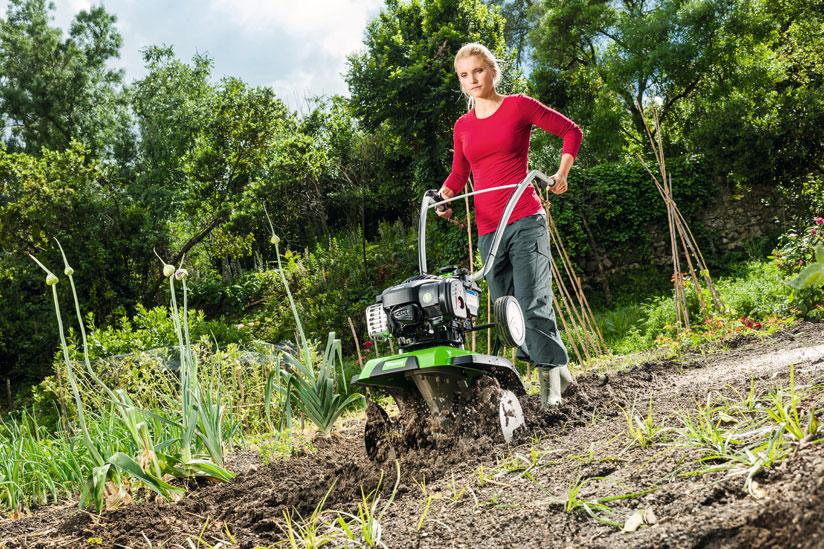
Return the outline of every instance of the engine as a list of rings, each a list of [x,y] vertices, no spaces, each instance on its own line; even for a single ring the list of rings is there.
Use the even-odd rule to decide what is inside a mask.
[[[464,269],[456,269],[452,276],[442,277],[431,275],[418,275],[385,290],[377,299],[377,303],[366,309],[367,322],[370,338],[396,337],[401,350],[405,351],[417,348],[443,344],[457,346],[463,345],[465,332],[472,329],[474,320],[478,317],[480,289],[470,278]]]

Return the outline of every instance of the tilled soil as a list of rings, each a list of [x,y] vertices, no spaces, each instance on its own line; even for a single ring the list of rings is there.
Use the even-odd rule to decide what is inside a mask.
[[[757,475],[749,493],[744,487],[744,476],[723,472],[691,474],[712,464],[698,462],[698,451],[682,445],[659,443],[642,448],[630,440],[622,407],[645,417],[650,402],[656,424],[677,426],[676,413],[694,409],[710,395],[746,395],[753,380],[759,390],[788,386],[790,366],[794,364],[795,386],[813,391],[824,386],[824,325],[804,324],[764,339],[740,337],[714,352],[643,363],[619,373],[581,375],[562,406],[545,414],[532,396],[524,403],[528,426],[512,446],[505,446],[486,436],[457,441],[448,449],[407,451],[395,462],[376,465],[366,457],[362,439],[363,423],[347,426],[332,438],[317,440],[318,450],[263,466],[247,454],[235,456],[235,481],[201,486],[176,503],[144,502],[98,516],[78,509],[75,503],[46,507],[16,521],[0,520],[0,547],[74,547],[99,542],[108,547],[183,547],[232,542],[242,547],[268,546],[283,539],[284,511],[309,517],[325,495],[324,509],[355,513],[364,493],[379,489],[378,511],[384,509],[397,483],[394,499],[380,519],[381,542],[388,547],[801,547],[824,547],[824,443],[799,448],[779,466]],[[577,501],[632,494],[609,501],[607,514],[592,508],[594,519],[581,506],[569,512],[570,488],[583,482]],[[647,524],[632,533],[602,522],[606,519],[620,524],[634,512],[643,513]]]

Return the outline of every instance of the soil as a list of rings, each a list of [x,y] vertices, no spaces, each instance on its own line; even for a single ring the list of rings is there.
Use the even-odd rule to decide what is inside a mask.
[[[535,395],[522,399],[528,423],[511,446],[485,435],[456,441],[446,448],[401,451],[397,460],[377,464],[367,459],[363,443],[363,419],[344,425],[333,437],[316,440],[317,449],[263,466],[252,453],[236,454],[228,465],[239,474],[231,483],[201,485],[177,503],[146,501],[100,515],[79,510],[75,501],[43,508],[17,520],[0,520],[0,547],[76,547],[98,542],[105,547],[206,547],[221,543],[243,547],[269,546],[283,540],[284,511],[308,517],[325,496],[324,509],[355,514],[364,494],[378,489],[381,543],[388,547],[824,547],[824,443],[799,447],[778,466],[757,474],[749,491],[744,488],[744,476],[727,471],[690,474],[713,463],[699,462],[697,449],[663,442],[642,448],[628,437],[624,409],[636,409],[644,418],[650,402],[656,424],[678,426],[678,412],[693,410],[711,395],[746,395],[753,380],[759,390],[789,386],[790,365],[794,365],[795,385],[812,393],[818,410],[824,405],[824,324],[802,324],[766,338],[740,337],[714,350],[642,363],[620,372],[582,374],[559,408],[543,413]],[[570,488],[583,481],[579,501],[630,494],[634,496],[609,501],[610,512],[594,514],[621,524],[636,512],[646,524],[631,533],[595,520],[582,507],[566,512]]]

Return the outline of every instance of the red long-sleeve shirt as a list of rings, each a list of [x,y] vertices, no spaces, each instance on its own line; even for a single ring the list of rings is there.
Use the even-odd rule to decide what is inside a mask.
[[[505,97],[499,107],[491,116],[481,119],[477,118],[474,109],[459,118],[454,127],[454,153],[452,169],[444,184],[458,194],[465,185],[471,170],[474,177],[475,190],[519,182],[527,175],[528,153],[532,126],[535,125],[563,139],[563,152],[576,156],[582,140],[582,132],[574,122],[556,111],[527,96],[519,94]],[[475,195],[474,201],[479,235],[495,231],[514,188]],[[509,223],[541,211],[541,203],[532,185],[519,200],[510,218]]]

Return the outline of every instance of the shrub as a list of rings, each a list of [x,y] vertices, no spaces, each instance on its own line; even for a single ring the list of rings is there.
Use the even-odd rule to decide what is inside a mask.
[[[810,224],[801,229],[792,229],[780,237],[778,245],[772,256],[779,271],[788,279],[795,278],[808,265],[815,261],[815,248],[824,245],[824,217],[815,217]],[[798,311],[802,316],[816,320],[824,319],[824,287],[820,286],[801,287],[795,288],[791,287],[789,302],[790,306]]]

